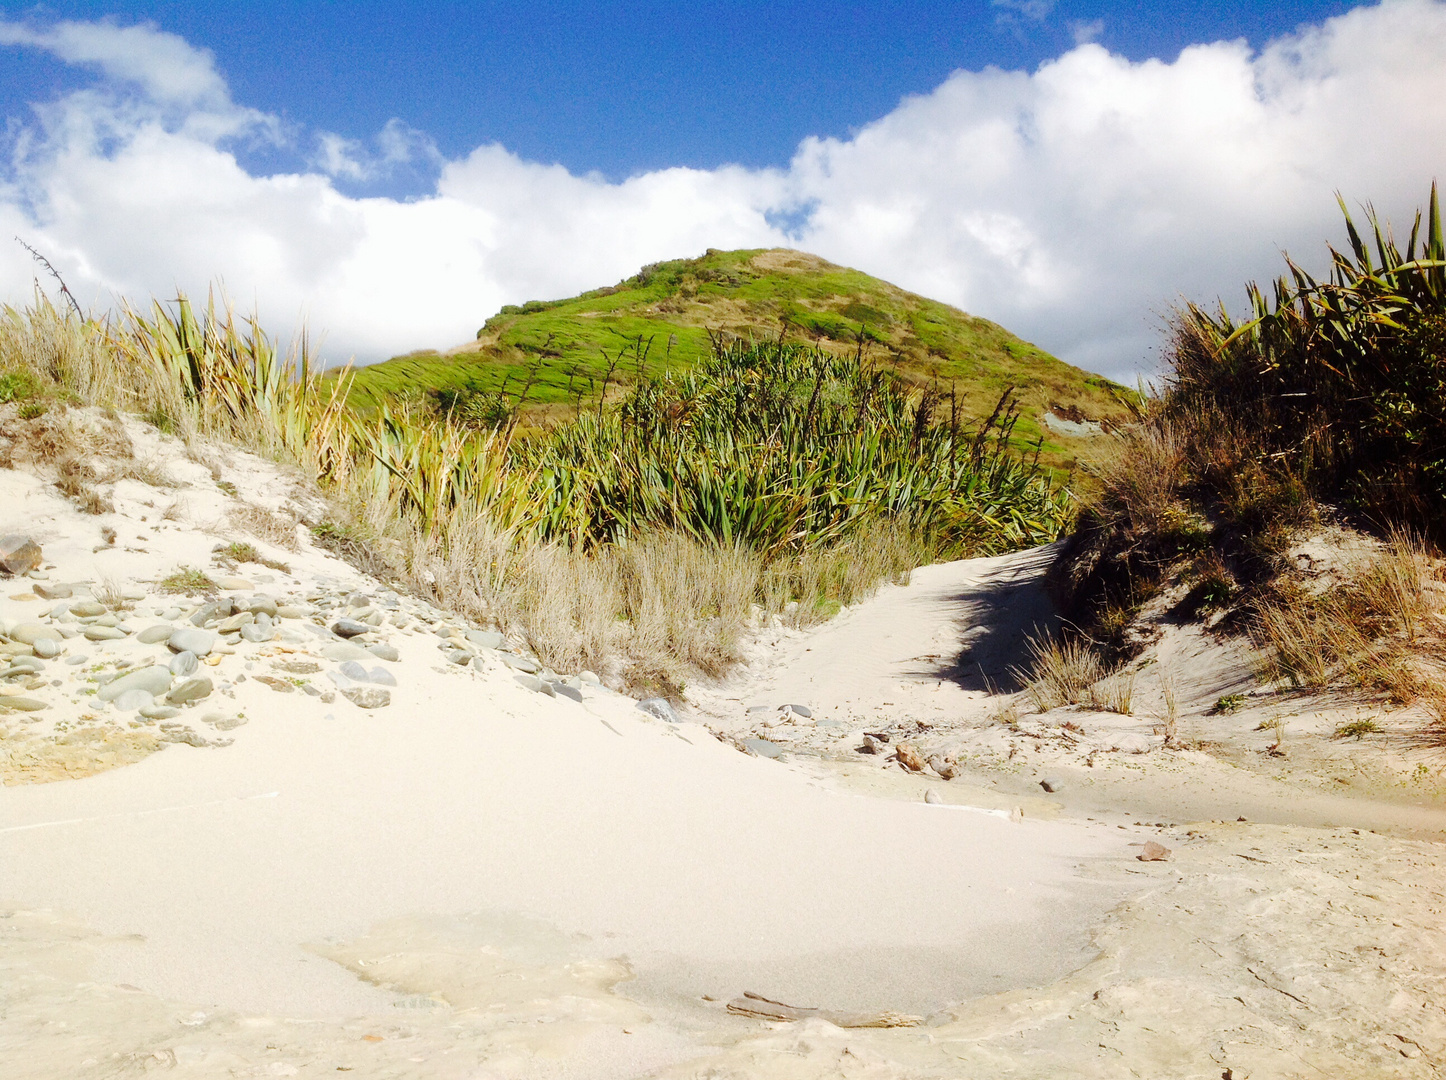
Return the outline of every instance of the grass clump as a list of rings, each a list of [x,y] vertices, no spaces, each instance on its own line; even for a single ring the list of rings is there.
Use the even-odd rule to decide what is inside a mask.
[[[1380,732],[1381,728],[1375,721],[1369,718],[1364,718],[1343,723],[1337,726],[1333,733],[1333,737],[1337,739],[1353,738],[1359,742],[1366,735]]]
[[[285,573],[290,573],[290,568],[286,563],[269,558],[252,544],[244,542],[233,542],[214,549],[213,556],[220,563],[234,565],[245,563],[253,563]]]
[[[213,593],[219,587],[204,571],[194,568],[182,567],[158,583],[164,593],[176,594]]]

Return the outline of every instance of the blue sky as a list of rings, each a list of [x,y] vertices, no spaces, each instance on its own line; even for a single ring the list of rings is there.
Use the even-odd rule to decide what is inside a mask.
[[[1079,366],[1127,379],[1155,368],[1163,321],[1180,301],[1240,303],[1246,281],[1275,276],[1285,250],[1315,268],[1343,233],[1335,197],[1372,202],[1402,226],[1446,168],[1446,0],[1190,5],[1020,0],[943,5],[693,4],[615,6],[548,4],[225,4],[59,4],[0,7],[0,238],[21,235],[47,254],[94,309],[219,286],[281,336],[307,325],[335,362],[464,343],[500,305],[572,294],[625,278],[645,263],[720,248],[788,246],[804,249],[994,320]],[[0,244],[0,302],[26,303],[38,281],[22,248]]]
[[[0,8],[9,18],[148,20],[212,51],[237,100],[295,123],[365,140],[394,118],[427,134],[448,159],[496,141],[528,160],[560,163],[575,172],[599,171],[613,179],[668,166],[785,165],[804,136],[843,136],[891,111],[905,95],[932,92],[954,69],[1032,69],[1086,37],[1129,59],[1174,58],[1188,44],[1242,38],[1259,45],[1295,27],[1358,6],[1339,0],[1277,2],[1119,2],[801,3],[792,0],[679,3],[256,3],[235,3],[58,3]],[[31,50],[1,51],[0,98],[8,116],[44,92],[85,85],[88,75]],[[400,192],[428,190],[426,178],[409,173],[375,185]],[[270,152],[252,158],[258,169],[296,167],[286,155]]]

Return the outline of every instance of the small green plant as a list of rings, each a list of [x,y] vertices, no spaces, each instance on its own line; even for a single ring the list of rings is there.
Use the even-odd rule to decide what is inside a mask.
[[[1366,735],[1380,732],[1381,728],[1373,719],[1364,718],[1340,724],[1335,730],[1333,735],[1335,739],[1353,738],[1359,741]]]
[[[27,420],[34,419],[44,414],[48,411],[49,407],[47,403],[36,401],[28,401],[20,405],[18,412],[19,418]]]
[[[236,564],[243,563],[253,563],[286,573],[290,573],[288,564],[267,557],[251,544],[244,542],[234,542],[228,545],[218,546],[212,553],[217,562]]]
[[[216,485],[222,493],[234,498],[238,496],[238,490],[234,484],[228,481],[222,480],[217,480]]]
[[[141,417],[148,423],[164,434],[176,434],[180,428],[173,416],[162,407],[156,404]]]
[[[162,580],[159,585],[164,593],[211,593],[217,589],[217,585],[209,576],[199,569],[184,567]]]
[[[1246,698],[1244,694],[1229,694],[1219,697],[1209,711],[1209,715],[1230,715],[1236,713],[1244,706]]]
[[[34,397],[40,393],[40,382],[28,371],[14,371],[0,376],[0,404],[21,401]]]

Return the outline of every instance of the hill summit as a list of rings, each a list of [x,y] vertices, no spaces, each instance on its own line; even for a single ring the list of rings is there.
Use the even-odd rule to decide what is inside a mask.
[[[1018,436],[1031,439],[1043,431],[1050,443],[1068,443],[1122,413],[1113,383],[1057,359],[992,322],[810,254],[786,249],[709,251],[700,257],[650,264],[623,281],[570,298],[505,306],[479,329],[475,341],[440,354],[426,349],[357,370],[350,402],[365,410],[388,398],[463,391],[525,395],[529,412],[562,415],[638,379],[693,366],[722,342],[736,339],[804,341],[829,352],[863,352],[913,385],[935,385],[946,399],[952,389],[965,417],[986,416],[1006,389],[1014,386],[1023,410]]]

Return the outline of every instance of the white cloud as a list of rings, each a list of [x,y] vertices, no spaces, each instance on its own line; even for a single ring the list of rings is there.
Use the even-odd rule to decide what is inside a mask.
[[[787,169],[664,169],[617,183],[523,160],[495,145],[445,163],[427,137],[396,120],[367,143],[316,133],[314,173],[253,176],[229,150],[238,138],[280,138],[280,122],[233,103],[210,55],[154,28],[67,23],[41,30],[0,22],[0,44],[40,47],[105,73],[100,88],[74,92],[11,124],[12,159],[0,174],[0,233],[25,235],[49,254],[85,301],[202,291],[215,278],[284,333],[302,316],[326,336],[328,356],[372,358],[465,340],[500,304],[568,294],[624,277],[646,262],[719,248],[784,244],[808,249],[991,318],[1079,364],[1121,376],[1148,366],[1161,315],[1181,297],[1238,300],[1245,279],[1275,275],[1282,247],[1319,266],[1326,240],[1341,237],[1333,192],[1373,201],[1403,223],[1446,161],[1446,2],[1395,0],[1313,26],[1256,54],[1241,42],[1193,46],[1174,60],[1133,63],[1086,42],[1034,72],[959,72],[847,139],[805,139]],[[361,183],[416,163],[437,170],[436,191],[418,201],[351,197],[336,190],[332,177]],[[0,299],[25,300],[33,283],[27,255],[0,249]]]

